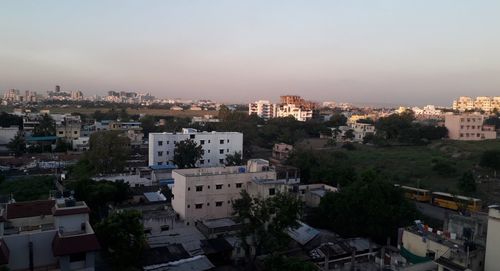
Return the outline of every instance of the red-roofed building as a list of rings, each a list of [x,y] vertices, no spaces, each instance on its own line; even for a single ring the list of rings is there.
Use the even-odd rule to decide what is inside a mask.
[[[90,210],[84,202],[76,202],[72,200],[57,199],[59,200],[47,200],[13,203],[7,205],[1,212],[0,217],[4,218],[0,223],[0,264],[4,264],[11,270],[29,270],[31,266],[35,269],[82,270],[94,270],[95,252],[100,249],[96,236],[89,222],[89,214]]]

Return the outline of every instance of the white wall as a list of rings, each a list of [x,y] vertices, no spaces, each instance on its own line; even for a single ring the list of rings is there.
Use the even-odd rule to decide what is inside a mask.
[[[175,142],[179,142],[190,138],[203,147],[204,153],[201,160],[197,162],[197,166],[204,167],[218,166],[223,165],[227,154],[234,154],[236,151],[242,153],[243,149],[243,134],[235,132],[200,132],[196,133],[149,133],[149,154],[148,165],[158,165],[159,162],[163,165],[172,164],[171,160],[173,160],[175,147]],[[161,146],[159,142],[163,142]]]

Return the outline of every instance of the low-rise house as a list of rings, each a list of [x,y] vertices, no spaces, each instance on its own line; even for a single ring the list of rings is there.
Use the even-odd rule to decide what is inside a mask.
[[[94,270],[95,252],[100,249],[99,243],[89,222],[89,209],[85,203],[72,200],[42,200],[29,202],[9,203],[2,211],[0,226],[0,263],[5,265],[11,270],[47,269],[68,270]]]

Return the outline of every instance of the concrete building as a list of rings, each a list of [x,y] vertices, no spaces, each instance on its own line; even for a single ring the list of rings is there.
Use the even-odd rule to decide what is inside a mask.
[[[438,270],[469,270],[480,271],[484,269],[484,262],[485,250],[482,246],[468,242],[468,240],[459,238],[455,233],[446,233],[441,231],[437,231],[419,223],[416,225],[403,230],[401,238],[401,251],[407,257],[415,259],[418,258],[424,260],[433,260],[438,266]]]
[[[500,110],[500,96],[490,97],[476,97],[475,101],[472,97],[463,96],[453,101],[452,105],[453,109],[461,112],[466,111],[477,110],[481,110],[487,112],[491,112],[495,110]]]
[[[490,206],[488,216],[488,224],[486,244],[485,267],[484,271],[496,271],[500,266],[500,207],[496,205],[494,206]]]
[[[90,137],[80,137],[76,139],[73,139],[72,142],[72,149],[75,151],[81,151],[79,152],[87,151],[89,148],[89,143]]]
[[[449,114],[445,115],[445,126],[448,130],[448,137],[453,140],[468,140],[475,141],[492,139],[496,139],[497,135],[494,126],[483,125],[484,121],[484,116],[480,114],[474,113],[464,113],[460,114]]]
[[[270,101],[266,100],[260,100],[249,104],[249,115],[255,114],[256,115],[263,119],[268,120],[268,119],[276,117],[276,111],[277,107],[276,104],[272,104]]]
[[[313,115],[313,111],[312,109],[308,109],[294,104],[282,104],[278,106],[276,114],[277,117],[286,117],[291,116],[295,118],[296,120],[301,121],[306,121],[312,119]]]
[[[286,180],[278,180],[276,176],[276,172],[270,167],[268,161],[260,159],[248,160],[247,166],[218,167],[204,168],[182,169],[174,170],[172,174],[174,181],[172,192],[174,196],[172,202],[172,207],[186,223],[192,223],[198,220],[214,219],[228,217],[232,216],[232,201],[239,198],[241,190],[245,190],[253,197],[260,197],[265,198],[274,195],[279,192],[284,192],[288,191]]]
[[[293,150],[293,145],[291,145],[284,143],[275,143],[273,147],[272,154],[272,158],[273,162],[278,163],[280,163],[286,161]]]
[[[174,156],[175,144],[185,140],[190,139],[203,147],[203,154],[201,159],[195,164],[199,167],[207,167],[224,165],[225,161],[226,155],[230,154],[232,155],[238,152],[242,155],[243,149],[243,134],[236,132],[199,132],[194,129],[188,129],[184,128],[181,133],[149,133],[149,165],[172,165]]]
[[[43,200],[37,201],[14,203],[9,204],[3,209],[0,224],[0,264],[4,264],[11,270],[29,270],[31,265],[36,270],[94,270],[95,251],[100,249],[96,236],[89,222],[89,209],[84,202],[76,202],[72,200]]]
[[[76,116],[67,115],[63,116],[61,121],[59,121],[54,118],[56,122],[56,133],[57,137],[62,138],[68,142],[72,142],[72,140],[76,140],[80,138],[81,125],[81,121],[80,116]]]
[[[372,124],[371,124],[355,122],[349,124],[349,127],[352,131],[353,129],[354,137],[353,141],[358,142],[362,142],[366,135],[375,133],[375,126]]]
[[[71,91],[71,100],[75,101],[79,101],[83,100],[83,93],[80,91]]]

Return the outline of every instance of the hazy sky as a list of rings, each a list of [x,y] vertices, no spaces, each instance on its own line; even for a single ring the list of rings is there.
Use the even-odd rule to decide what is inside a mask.
[[[0,4],[0,90],[12,88],[42,91],[52,90],[57,83],[65,90],[80,89],[86,94],[101,94],[109,90],[148,91],[158,97],[209,98],[227,102],[246,102],[257,99],[277,100],[280,94],[299,94],[309,99],[360,102],[423,104],[431,103],[447,105],[458,95],[500,95],[500,0],[350,0],[258,1],[220,0],[102,1],[78,0],[40,1],[2,0]]]

